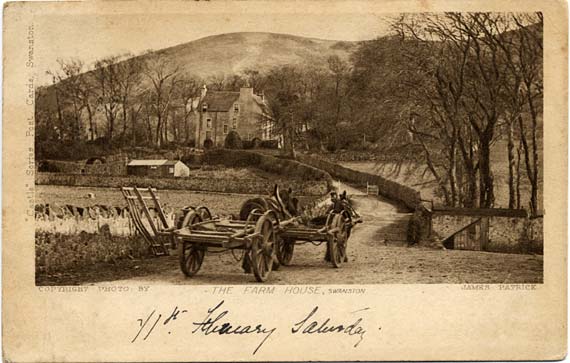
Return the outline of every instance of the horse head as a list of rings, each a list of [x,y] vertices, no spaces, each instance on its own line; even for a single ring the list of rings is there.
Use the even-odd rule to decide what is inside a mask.
[[[274,191],[274,196],[277,201],[282,208],[284,212],[288,213],[293,216],[298,216],[298,199],[293,197],[293,192],[291,187],[286,190],[280,190],[276,184]]]

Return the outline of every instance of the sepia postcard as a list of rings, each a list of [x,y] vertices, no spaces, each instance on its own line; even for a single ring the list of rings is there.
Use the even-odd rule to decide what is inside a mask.
[[[329,0],[173,1],[6,2],[3,9],[3,191],[2,315],[3,359],[8,362],[335,361],[522,360],[558,360],[567,355],[568,8],[564,1]]]

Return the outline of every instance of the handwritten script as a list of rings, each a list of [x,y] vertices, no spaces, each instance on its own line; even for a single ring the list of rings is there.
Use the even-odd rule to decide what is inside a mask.
[[[131,339],[131,343],[148,341],[152,336],[162,334],[172,334],[176,327],[187,328],[191,326],[192,330],[182,329],[193,334],[199,334],[205,336],[259,336],[259,341],[251,354],[255,355],[260,349],[272,336],[274,340],[278,328],[267,325],[259,321],[249,322],[242,322],[231,314],[230,310],[225,305],[225,301],[221,300],[220,302],[206,310],[197,321],[189,317],[189,309],[182,309],[177,306],[163,314],[154,309],[148,314],[142,318],[137,319],[137,327],[135,333]],[[366,332],[364,314],[371,309],[367,307],[349,312],[350,319],[343,321],[321,313],[318,306],[314,306],[308,313],[304,314],[290,322],[291,329],[284,333],[301,336],[306,335],[332,335],[343,336],[354,340],[353,348],[357,348],[363,340]]]

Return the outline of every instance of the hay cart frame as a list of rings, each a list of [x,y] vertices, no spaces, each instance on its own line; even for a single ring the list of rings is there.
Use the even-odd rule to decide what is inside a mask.
[[[172,233],[175,229],[175,226],[169,226],[168,221],[159,200],[156,189],[151,187],[145,188],[140,188],[136,187],[121,187],[121,191],[127,203],[129,214],[137,232],[143,237],[148,244],[153,255],[158,256],[169,255],[168,242],[173,243]],[[157,214],[159,223],[155,225],[155,221],[151,214],[146,201],[152,201],[152,207]]]

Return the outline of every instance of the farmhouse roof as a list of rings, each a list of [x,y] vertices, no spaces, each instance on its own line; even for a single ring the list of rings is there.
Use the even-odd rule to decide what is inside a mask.
[[[219,112],[229,111],[232,106],[239,98],[241,92],[218,91],[213,92],[208,92],[202,101],[202,104],[206,104],[208,111]]]
[[[165,160],[131,160],[128,164],[128,166],[157,166],[170,165],[174,165],[180,161],[178,160],[169,160],[163,159]]]

